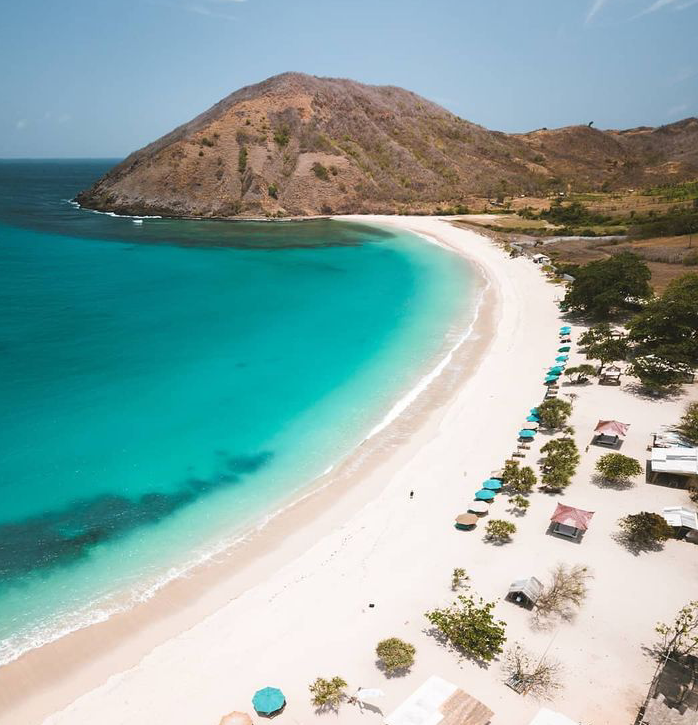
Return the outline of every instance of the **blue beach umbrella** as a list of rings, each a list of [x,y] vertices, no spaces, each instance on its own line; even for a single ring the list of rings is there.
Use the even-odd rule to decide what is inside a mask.
[[[538,415],[538,408],[536,407],[534,407],[530,409],[530,414],[533,415]]]
[[[255,693],[252,699],[252,703],[254,708],[257,713],[267,715],[277,712],[285,705],[285,697],[282,691],[277,688],[269,687],[265,687]]]
[[[480,489],[482,490],[477,491],[475,495],[475,499],[477,500],[490,501],[494,499],[495,495],[493,491],[485,489]]]
[[[518,434],[519,438],[530,439],[532,439],[535,435],[535,431],[527,429],[521,429]]]
[[[563,334],[567,334],[571,333],[572,329],[570,326],[562,326],[560,329],[560,333]]]
[[[545,384],[551,384],[557,382],[559,378],[559,376],[555,375],[550,375],[545,378],[544,383]]]
[[[555,358],[556,362],[565,362],[568,360],[569,356],[568,354],[562,354]]]
[[[527,422],[540,422],[540,418],[536,415],[528,415],[526,419]]]
[[[482,485],[483,489],[491,490],[492,491],[497,491],[501,489],[503,485],[501,481],[496,479],[489,479],[484,481]]]
[[[564,370],[564,366],[562,365],[557,365],[555,366],[551,366],[549,369],[549,373],[556,373],[561,374]]]
[[[565,346],[561,346],[558,350],[558,352],[562,353],[569,352],[571,348],[570,349],[570,345],[563,345]]]

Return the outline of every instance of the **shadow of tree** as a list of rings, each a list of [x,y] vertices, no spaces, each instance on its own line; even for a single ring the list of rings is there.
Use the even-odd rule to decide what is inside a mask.
[[[635,556],[638,556],[643,553],[654,552],[658,552],[663,550],[664,546],[664,542],[640,542],[634,541],[626,532],[618,531],[611,534],[613,540]]]
[[[620,491],[628,490],[635,487],[636,483],[631,480],[613,480],[607,479],[600,475],[593,475],[591,479],[591,483],[599,488]]]

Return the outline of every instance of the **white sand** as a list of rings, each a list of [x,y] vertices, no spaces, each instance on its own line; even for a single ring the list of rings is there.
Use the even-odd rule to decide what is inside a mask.
[[[388,223],[430,234],[483,266],[499,296],[496,335],[479,370],[360,486],[374,498],[291,562],[187,631],[158,646],[135,667],[114,677],[46,720],[46,725],[194,725],[216,725],[223,714],[234,709],[252,712],[250,699],[257,687],[276,685],[285,691],[289,704],[277,723],[382,722],[380,714],[345,705],[338,715],[315,715],[308,698],[308,684],[317,676],[341,675],[353,686],[382,687],[387,695],[379,704],[386,714],[432,673],[453,681],[494,710],[493,725],[527,724],[540,705],[504,687],[498,662],[485,669],[459,658],[426,635],[425,610],[451,601],[450,574],[456,565],[467,568],[474,592],[497,602],[496,615],[507,621],[509,642],[520,641],[539,655],[546,650],[565,665],[564,686],[551,706],[584,723],[631,723],[654,668],[642,648],[652,642],[655,621],[670,619],[678,608],[698,594],[698,548],[684,542],[670,541],[662,552],[633,556],[611,538],[620,515],[689,501],[686,492],[641,483],[628,491],[604,490],[591,483],[593,464],[602,451],[592,446],[570,488],[559,498],[535,492],[528,514],[515,520],[519,529],[512,543],[501,547],[482,542],[483,529],[462,533],[453,528],[454,515],[465,511],[478,484],[514,450],[517,432],[530,407],[541,401],[543,371],[556,355],[559,320],[555,302],[563,290],[546,282],[539,269],[525,259],[511,260],[484,238],[432,218],[359,217],[361,221]],[[582,452],[599,417],[632,423],[623,452],[644,461],[649,434],[658,424],[676,422],[684,404],[683,400],[648,402],[625,389],[593,385],[568,389],[578,393],[572,421]],[[522,574],[543,577],[559,561],[586,563],[595,573],[590,595],[576,620],[536,632],[528,612],[502,600],[510,581]],[[597,512],[581,545],[545,535],[556,499]],[[416,665],[406,677],[388,679],[375,667],[374,644],[386,636],[399,636],[417,647]],[[502,496],[492,505],[492,516],[513,519]],[[308,523],[309,531],[323,531],[321,517]],[[525,462],[534,464],[538,456],[533,449]],[[548,438],[541,433],[534,449]],[[573,347],[572,365],[580,360]]]

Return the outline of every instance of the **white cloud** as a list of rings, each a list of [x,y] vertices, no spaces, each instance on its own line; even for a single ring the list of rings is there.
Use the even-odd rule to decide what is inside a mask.
[[[208,17],[230,20],[235,20],[236,18],[232,16],[212,10],[208,7],[204,5],[187,5],[184,9],[194,13]]]
[[[593,0],[592,4],[589,9],[585,21],[588,24],[601,9],[607,4],[608,0]]]
[[[673,76],[670,80],[670,84],[673,85],[681,83],[692,78],[698,74],[698,70],[693,67],[685,67],[678,70]]]
[[[20,119],[18,120],[17,120],[15,125],[16,129],[20,131],[26,128],[28,124],[27,120],[25,119]]]
[[[640,16],[658,11],[664,8],[673,7],[674,10],[683,10],[696,4],[698,0],[655,0],[652,4],[639,13]]]

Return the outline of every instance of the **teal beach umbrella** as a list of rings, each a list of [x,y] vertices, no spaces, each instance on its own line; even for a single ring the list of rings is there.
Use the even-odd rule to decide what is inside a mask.
[[[558,381],[559,377],[559,375],[549,375],[545,378],[544,383],[546,385],[554,383]]]
[[[277,688],[271,687],[265,687],[255,693],[252,699],[252,703],[254,708],[257,713],[265,715],[269,715],[278,711],[286,704],[285,697],[282,691]]]
[[[565,345],[558,348],[558,352],[563,353],[569,352],[571,348],[570,347],[569,345]]]
[[[538,414],[538,408],[536,407],[534,407],[530,409],[530,414],[533,415],[537,416]]]
[[[560,365],[556,365],[558,366],[552,366],[550,367],[548,372],[551,373],[556,373],[561,374],[564,370],[564,366]]]
[[[502,487],[502,482],[496,479],[487,479],[482,485],[483,489],[494,491],[499,491]]]
[[[480,489],[482,490],[477,491],[475,495],[475,499],[480,500],[486,501],[490,501],[494,499],[495,495],[493,491],[485,489]]]
[[[535,435],[535,431],[531,430],[524,429],[519,431],[519,435],[518,433],[519,438],[523,438],[532,439]]]
[[[567,334],[571,333],[572,329],[570,326],[562,326],[560,329],[560,334]]]
[[[538,415],[536,415],[530,414],[532,415],[527,416],[526,421],[529,422],[540,422]]]
[[[570,355],[564,354],[557,356],[556,358],[556,362],[565,362],[568,360],[569,356]]]

